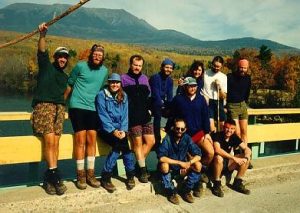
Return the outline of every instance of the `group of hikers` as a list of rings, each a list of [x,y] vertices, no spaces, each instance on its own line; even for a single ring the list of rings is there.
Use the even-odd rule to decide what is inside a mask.
[[[129,60],[129,67],[128,72],[121,75],[115,73],[109,74],[108,69],[103,65],[104,57],[104,49],[102,45],[95,44],[91,47],[88,60],[78,62],[68,76],[64,71],[67,66],[70,54],[66,47],[58,47],[54,52],[52,64],[46,47],[46,36],[48,28],[44,22],[38,26],[40,34],[37,54],[39,71],[37,77],[37,85],[32,103],[32,125],[34,133],[42,137],[44,145],[44,151],[43,155],[48,167],[44,175],[43,187],[47,193],[61,195],[67,191],[57,167],[59,140],[63,130],[66,100],[69,100],[68,110],[74,133],[74,156],[76,160],[77,188],[83,190],[89,185],[96,188],[101,186],[109,192],[113,192],[117,189],[112,182],[113,170],[120,156],[123,160],[126,173],[126,186],[129,191],[135,187],[135,175],[141,183],[148,183],[150,175],[147,170],[146,159],[152,149],[156,152],[158,160],[157,168],[168,200],[175,204],[179,204],[179,193],[186,202],[193,203],[195,198],[203,195],[205,183],[211,188],[213,194],[219,197],[225,196],[221,187],[221,178],[224,174],[229,185],[233,170],[238,170],[232,185],[233,190],[246,194],[250,193],[243,183],[243,176],[250,165],[251,151],[247,145],[247,102],[250,94],[251,80],[248,74],[249,62],[245,59],[239,59],[236,71],[226,75],[221,71],[225,60],[220,56],[213,57],[212,68],[204,71],[204,64],[200,61],[194,61],[185,76],[178,80],[178,89],[173,96],[173,81],[171,76],[176,64],[169,58],[163,59],[159,72],[149,78],[142,72],[144,61],[142,55],[132,55]],[[98,136],[111,146],[111,150],[107,157],[102,170],[100,181],[95,178],[95,170],[96,140]],[[161,127],[161,117],[168,118],[165,127]],[[161,133],[162,128],[165,132],[166,136],[162,138]],[[180,183],[175,187],[173,179]]]

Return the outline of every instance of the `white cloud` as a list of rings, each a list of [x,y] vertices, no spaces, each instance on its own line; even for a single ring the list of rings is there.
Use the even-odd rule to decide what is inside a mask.
[[[246,37],[253,37],[273,40],[280,43],[300,48],[300,41],[298,38],[300,34],[300,16],[298,15],[300,8],[300,1],[296,0],[224,0],[211,0],[207,1],[197,0],[151,0],[153,1],[143,0],[136,1],[130,0],[92,0],[85,5],[88,7],[99,7],[117,9],[124,9],[136,16],[145,20],[150,24],[159,29],[174,29],[202,40],[219,40],[231,38]],[[69,0],[43,0],[26,0],[22,1],[18,0],[0,0],[0,7],[15,2],[34,2],[44,4],[62,3],[75,4],[78,0],[71,1]]]

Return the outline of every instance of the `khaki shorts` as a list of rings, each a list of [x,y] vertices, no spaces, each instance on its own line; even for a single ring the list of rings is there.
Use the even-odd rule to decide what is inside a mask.
[[[38,103],[34,108],[32,113],[31,120],[33,131],[35,135],[40,136],[51,133],[55,133],[57,135],[61,135],[63,130],[63,125],[65,113],[65,106],[60,104],[46,103]]]
[[[234,119],[243,120],[247,120],[248,118],[247,105],[244,101],[240,103],[227,103],[228,115],[229,118]]]

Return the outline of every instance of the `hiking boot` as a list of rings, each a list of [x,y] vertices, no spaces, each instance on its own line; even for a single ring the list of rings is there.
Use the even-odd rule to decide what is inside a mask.
[[[53,184],[54,187],[57,195],[62,195],[67,191],[67,187],[64,185],[62,181],[58,181],[58,182]]]
[[[60,177],[60,174],[58,169],[55,169],[52,175],[52,181],[53,181],[52,183],[56,191],[57,196],[58,195],[62,195],[67,191],[67,187],[63,184],[63,182]]]
[[[190,203],[194,203],[194,199],[191,193],[192,192],[187,192],[183,194],[183,198],[186,202]]]
[[[193,192],[193,196],[196,197],[203,197],[204,193],[205,193],[205,189],[204,189],[202,181],[201,183],[200,181],[194,189]]]
[[[179,197],[177,193],[173,193],[167,197],[168,201],[169,201],[174,204],[177,205],[179,205]]]
[[[148,176],[147,172],[146,167],[141,167],[140,170],[140,174],[139,178],[138,178],[141,183],[147,183],[148,181]]]
[[[106,189],[109,193],[113,193],[116,189],[116,187],[112,184],[111,179],[112,178],[102,178],[101,181],[101,186]]]
[[[212,188],[212,193],[217,196],[220,197],[224,197],[224,193],[221,188],[221,181],[214,181],[214,184]]]
[[[88,169],[87,171],[86,180],[87,184],[88,184],[93,187],[95,188],[99,188],[100,187],[100,183],[95,177],[94,173],[94,169]]]
[[[233,183],[232,188],[233,189],[238,192],[248,195],[250,194],[250,190],[246,189],[244,183],[243,185],[243,180],[238,178],[235,178]]]
[[[86,175],[85,170],[77,170],[77,179],[76,186],[78,189],[83,190],[87,188],[86,179]]]
[[[43,184],[42,188],[44,189],[46,193],[50,195],[54,195],[56,194],[56,190],[52,183],[50,183],[46,181],[44,181]]]
[[[126,186],[128,190],[132,190],[135,186],[135,181],[133,177],[129,177],[131,178],[127,178],[126,185]]]

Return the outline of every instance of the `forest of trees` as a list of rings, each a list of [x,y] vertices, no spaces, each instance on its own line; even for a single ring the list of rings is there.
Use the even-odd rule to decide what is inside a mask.
[[[300,55],[274,55],[271,49],[264,45],[257,49],[241,49],[237,50],[231,55],[223,56],[226,60],[223,72],[228,73],[236,70],[236,61],[240,58],[247,58],[250,62],[250,72],[252,80],[252,91],[250,99],[250,106],[255,107],[300,107],[300,89],[299,85],[300,69]],[[204,61],[207,70],[213,56],[185,55],[172,52],[164,52],[149,48],[134,45],[116,44],[105,42],[101,42],[105,47],[105,64],[111,72],[126,73],[128,68],[128,61],[131,54],[140,54],[144,56],[145,60],[143,71],[146,75],[150,76],[158,71],[162,60],[166,57],[172,58],[176,63],[176,67],[172,75],[174,79],[181,77],[187,71],[189,66],[195,59]],[[25,43],[0,50],[0,89],[18,93],[32,93],[36,83],[35,78],[37,73],[36,46],[38,37],[33,37]],[[69,47],[71,55],[67,72],[69,73],[76,63],[80,60],[85,60],[89,53],[89,46],[100,41],[88,41],[76,39],[69,39],[60,37],[50,36],[47,39],[50,56],[55,47],[64,45]]]

